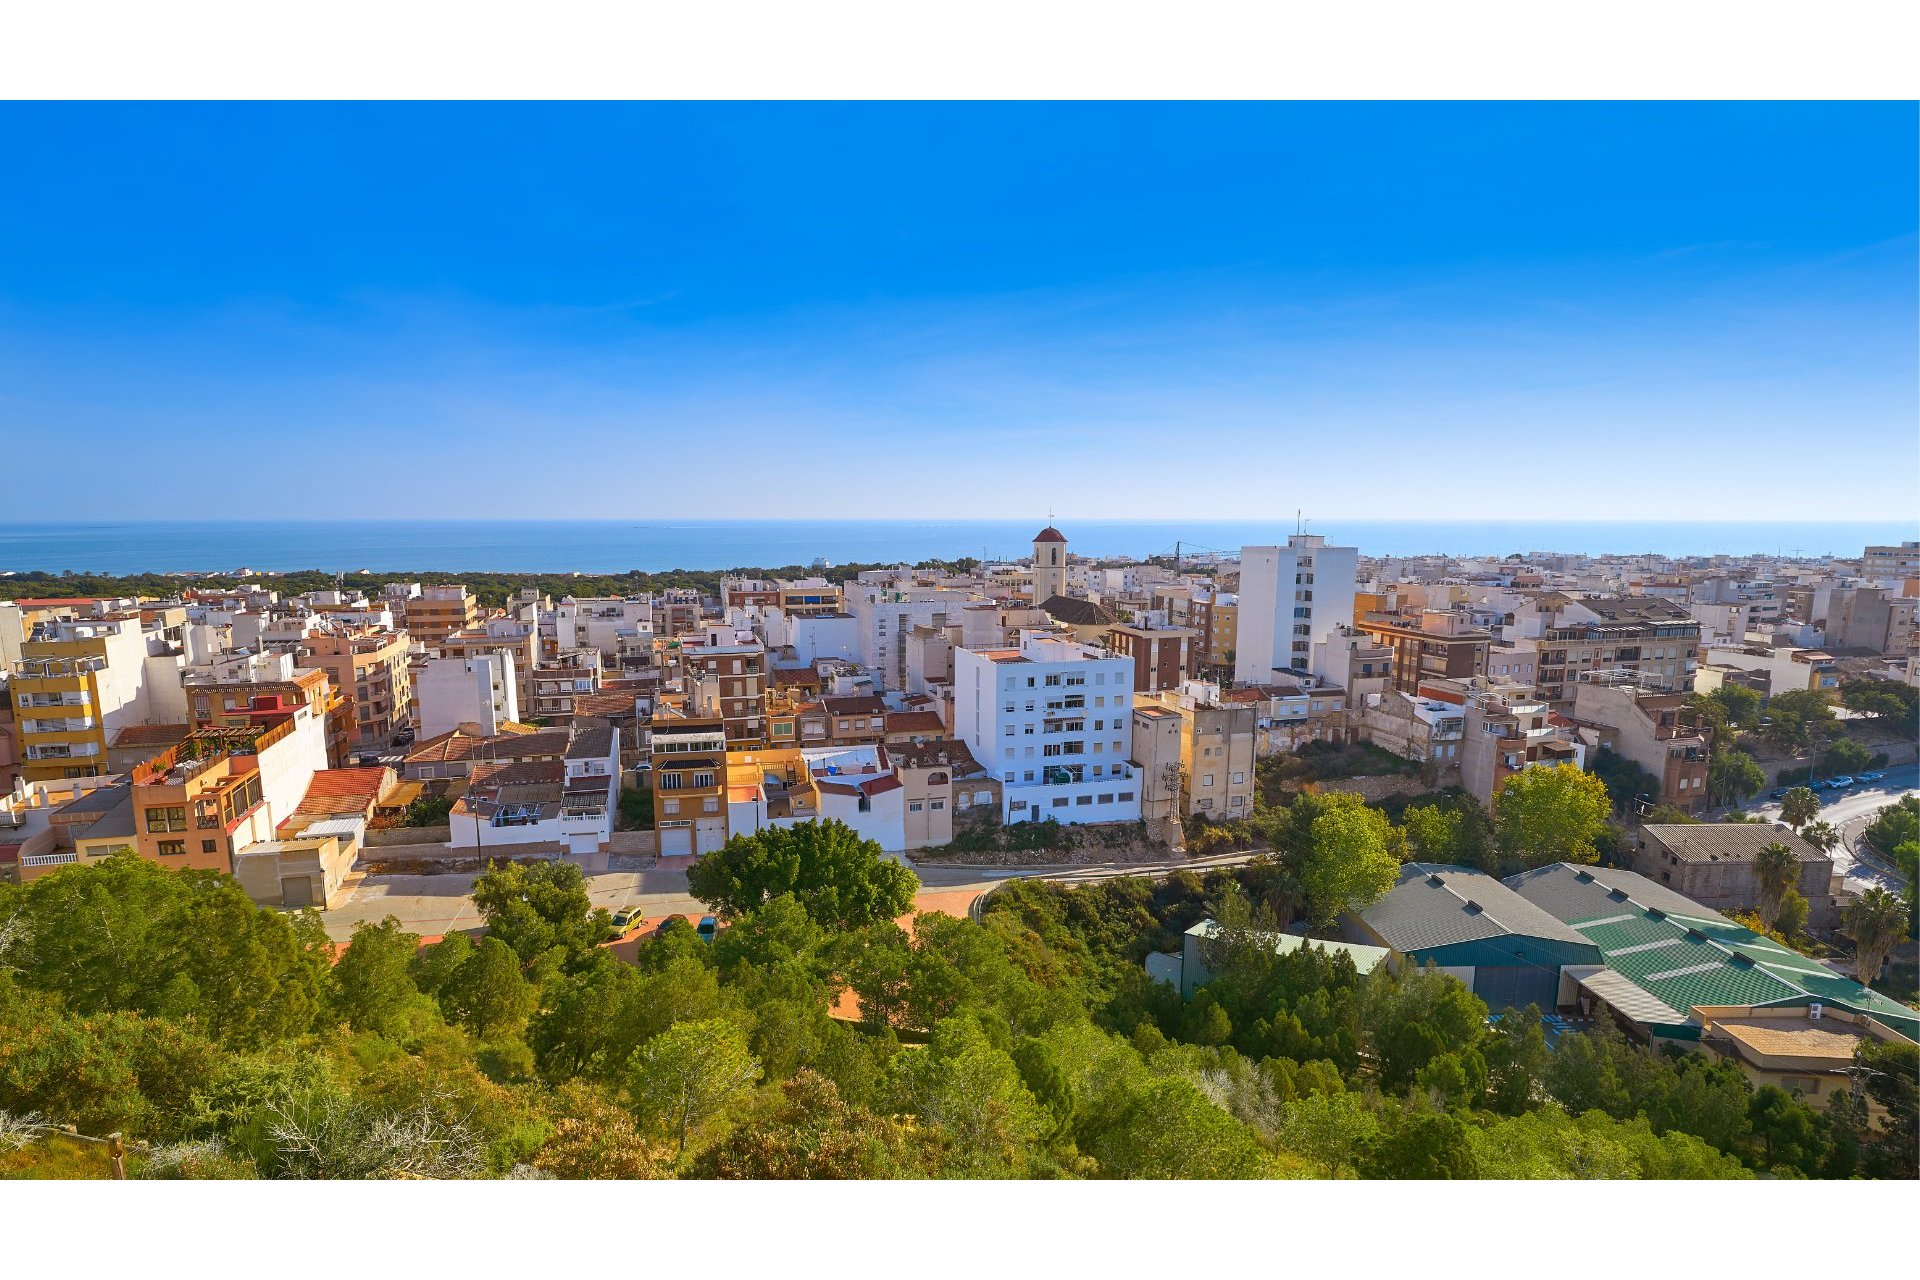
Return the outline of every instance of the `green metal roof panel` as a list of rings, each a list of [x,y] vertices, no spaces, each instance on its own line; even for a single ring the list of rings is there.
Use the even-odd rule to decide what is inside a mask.
[[[1920,1013],[1696,904],[1676,909],[1686,899],[1631,872],[1557,864],[1509,878],[1508,886],[1565,920],[1600,949],[1608,969],[1663,1005],[1682,1012],[1701,1005],[1781,1005],[1822,1001],[1847,1010],[1866,1013],[1908,1036],[1920,1039]]]

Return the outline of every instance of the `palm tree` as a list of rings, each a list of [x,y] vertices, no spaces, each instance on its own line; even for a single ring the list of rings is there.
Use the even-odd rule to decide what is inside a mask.
[[[1824,853],[1830,853],[1840,842],[1840,833],[1826,820],[1816,820],[1809,823],[1800,833],[1803,839]]]
[[[1790,788],[1782,799],[1781,819],[1796,830],[1800,830],[1815,818],[1820,808],[1820,801],[1816,794],[1804,785]]]
[[[1776,841],[1767,844],[1757,851],[1752,868],[1756,899],[1756,910],[1767,930],[1771,931],[1778,917],[1785,892],[1796,885],[1799,874],[1799,862],[1791,847]]]
[[[1864,985],[1877,979],[1889,953],[1908,936],[1908,907],[1898,896],[1879,886],[1868,889],[1847,906],[1843,914],[1844,931],[1856,943],[1856,978]]]

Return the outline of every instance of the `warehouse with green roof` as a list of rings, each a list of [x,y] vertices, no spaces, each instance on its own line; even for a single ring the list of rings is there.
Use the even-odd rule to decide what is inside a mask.
[[[1593,968],[1569,968],[1565,975],[1589,1001],[1605,1005],[1645,1040],[1698,1040],[1701,1027],[1690,1011],[1699,1006],[1830,1007],[1868,1016],[1911,1039],[1920,1039],[1920,1013],[1703,907],[1682,895],[1634,872],[1558,863],[1509,877],[1504,883],[1520,896],[1597,946],[1603,963]]]

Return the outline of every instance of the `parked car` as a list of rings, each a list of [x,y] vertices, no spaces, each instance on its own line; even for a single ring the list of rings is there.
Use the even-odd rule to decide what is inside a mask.
[[[1779,788],[1773,790],[1768,793],[1768,799],[1775,801],[1782,801],[1791,788]]]
[[[1886,776],[1886,772],[1875,770],[1857,775],[1857,781],[1861,783],[1877,783],[1883,781]]]
[[[1829,780],[1828,787],[1834,790],[1841,790],[1855,785],[1855,779],[1848,775],[1842,775]]]
[[[700,920],[696,931],[699,938],[704,942],[712,942],[717,932],[718,922],[715,916],[707,915]]]
[[[616,936],[623,936],[641,923],[644,913],[639,907],[628,907],[617,911],[612,918],[612,926]]]
[[[677,915],[668,915],[652,930],[650,936],[657,939],[665,936],[668,931],[682,918]]]

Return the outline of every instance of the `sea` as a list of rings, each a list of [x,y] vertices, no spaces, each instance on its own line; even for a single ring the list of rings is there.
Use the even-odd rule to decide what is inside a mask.
[[[1038,520],[633,520],[554,521],[296,521],[0,523],[0,575],[36,571],[110,574],[305,570],[587,573],[752,568],[959,558],[1012,559],[1028,554]],[[1377,557],[1439,553],[1481,557],[1533,551],[1586,554],[1859,556],[1864,546],[1920,537],[1920,522],[1461,522],[1328,519],[1307,522],[1306,531]],[[1074,553],[1094,556],[1209,555],[1237,553],[1239,546],[1281,543],[1300,527],[1294,520],[1083,521],[1057,519]]]

